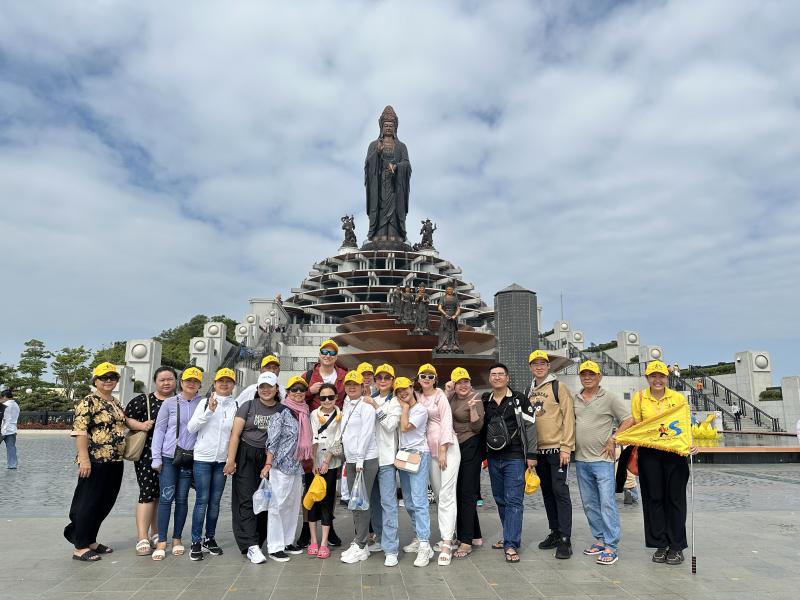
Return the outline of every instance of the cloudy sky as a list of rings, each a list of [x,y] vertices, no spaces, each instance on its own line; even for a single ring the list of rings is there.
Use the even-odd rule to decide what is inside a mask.
[[[336,252],[341,236],[339,216],[354,213],[360,241],[366,232],[362,161],[384,105],[393,104],[400,117],[399,136],[408,146],[413,168],[409,232],[425,216],[437,221],[436,244],[443,256],[460,265],[490,304],[493,293],[513,281],[537,291],[547,327],[560,317],[559,296],[563,290],[565,316],[593,342],[609,341],[621,329],[640,330],[644,342],[664,346],[668,362],[701,363],[729,360],[741,349],[771,350],[777,376],[800,373],[796,346],[800,332],[796,311],[800,289],[800,4],[753,1],[563,2],[525,2],[112,2],[5,2],[0,9],[0,252],[4,282],[0,362],[16,362],[23,342],[35,336],[55,348],[153,335],[198,313],[243,316],[250,297],[289,293],[315,261]]]

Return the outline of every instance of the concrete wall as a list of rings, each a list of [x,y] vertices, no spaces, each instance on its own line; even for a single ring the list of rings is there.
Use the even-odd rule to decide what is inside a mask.
[[[795,432],[798,419],[800,419],[800,376],[782,377],[781,384],[783,399],[782,406],[783,412],[781,424],[784,429],[789,432]],[[782,415],[772,415],[780,417]]]
[[[746,399],[757,405],[759,393],[772,386],[772,368],[770,354],[764,351],[745,351],[736,353],[735,358],[737,385],[737,392]]]
[[[604,376],[601,382],[601,386],[608,391],[616,394],[624,398],[628,399],[632,398],[633,393],[648,386],[644,377],[628,377]],[[578,393],[582,388],[578,375],[558,375],[557,377],[560,382],[568,386],[572,393]]]

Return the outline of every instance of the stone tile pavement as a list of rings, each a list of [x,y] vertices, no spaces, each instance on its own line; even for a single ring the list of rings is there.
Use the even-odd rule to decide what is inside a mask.
[[[121,499],[101,530],[101,541],[117,549],[95,565],[70,560],[70,547],[61,535],[74,483],[70,441],[56,436],[20,436],[21,469],[7,472],[0,457],[0,599],[29,600],[33,599],[174,600],[258,599],[285,600],[523,600],[540,598],[695,599],[797,599],[800,585],[800,468],[796,465],[703,465],[696,468],[696,547],[698,575],[690,574],[689,561],[678,568],[650,562],[650,551],[644,548],[640,506],[621,506],[623,533],[619,563],[602,567],[579,551],[591,541],[572,473],[574,509],[573,559],[560,562],[535,546],[547,532],[539,494],[529,500],[524,523],[522,559],[516,566],[504,563],[502,553],[485,547],[448,567],[415,568],[409,555],[401,556],[398,568],[384,568],[381,553],[358,565],[345,565],[338,560],[338,549],[327,561],[295,555],[289,563],[250,564],[238,553],[231,536],[227,490],[217,537],[226,554],[192,563],[187,556],[158,562],[134,554],[133,508],[136,500],[133,470],[128,464]],[[483,494],[487,501],[479,513],[487,544],[499,537],[499,522],[492,503],[487,479],[483,481]],[[346,510],[340,509],[336,529],[347,543],[353,526]],[[401,509],[401,541],[412,537],[407,516]],[[435,531],[435,505],[431,519]]]

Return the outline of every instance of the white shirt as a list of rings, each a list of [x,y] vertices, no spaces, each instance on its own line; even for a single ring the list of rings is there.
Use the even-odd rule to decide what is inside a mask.
[[[342,439],[346,463],[355,463],[357,468],[362,468],[365,460],[378,458],[378,451],[375,433],[376,416],[373,407],[359,398],[353,400],[346,396],[344,404],[342,423],[344,430]]]
[[[310,419],[313,437],[313,444],[317,445],[317,450],[315,458],[317,465],[321,465],[325,458],[326,454],[339,435],[343,421],[338,408],[334,409],[339,416],[334,418],[325,430],[321,434],[319,431],[325,422],[327,422],[330,415],[325,415],[322,411],[320,407],[310,413]],[[340,467],[342,462],[341,458],[332,457],[328,466],[330,470]]]
[[[401,412],[402,409],[398,400],[388,395],[383,397],[374,395],[373,399],[379,408],[376,411],[376,439],[378,450],[379,466],[393,465],[398,447],[398,431]]]
[[[331,374],[327,375],[322,375],[321,370],[320,372],[320,376],[321,376],[324,383],[333,384],[335,385],[337,380],[337,372],[334,368],[334,370]]]
[[[401,449],[408,450],[416,450],[422,452],[429,452],[427,437],[428,410],[422,405],[418,403],[409,409],[408,419],[410,424],[414,425],[414,428],[406,432],[400,431],[399,436],[399,445]]]
[[[240,406],[245,402],[253,399],[257,393],[258,384],[254,383],[244,389],[236,398],[237,405]],[[281,397],[283,399],[287,398],[287,393],[285,387],[279,383],[278,386]]]
[[[187,426],[188,431],[198,434],[194,449],[194,459],[200,462],[226,462],[228,448],[234,417],[237,411],[238,405],[232,396],[225,397],[217,396],[218,404],[215,411],[208,409],[206,400],[201,401],[198,405]]]
[[[12,435],[17,433],[17,423],[20,412],[19,405],[12,399],[8,399],[5,403],[5,411],[2,420],[2,424],[0,427],[0,435]]]

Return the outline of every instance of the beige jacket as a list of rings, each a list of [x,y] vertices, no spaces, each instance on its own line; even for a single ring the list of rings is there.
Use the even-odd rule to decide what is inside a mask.
[[[575,418],[572,395],[567,386],[559,381],[558,403],[553,395],[552,382],[556,380],[556,376],[549,374],[540,385],[536,385],[535,378],[532,383],[528,396],[531,403],[536,411],[536,423],[539,450],[558,448],[562,451],[575,451]]]

